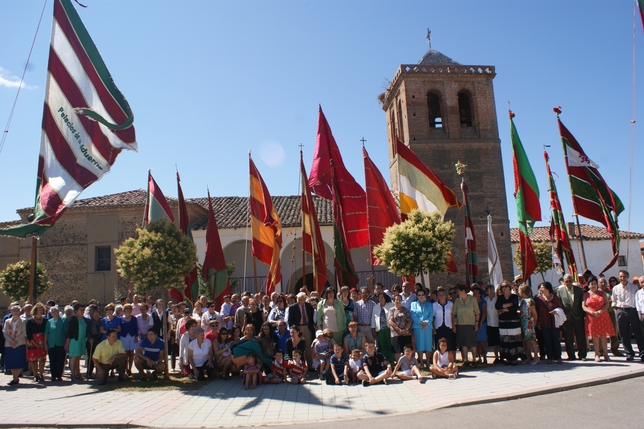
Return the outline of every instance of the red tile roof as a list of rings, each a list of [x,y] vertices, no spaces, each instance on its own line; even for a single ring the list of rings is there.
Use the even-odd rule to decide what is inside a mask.
[[[213,197],[213,207],[218,226],[223,229],[232,228],[245,228],[248,224],[248,197]],[[141,206],[142,211],[146,202],[147,190],[139,189],[120,193],[77,200],[69,209],[111,207],[124,207]],[[273,196],[272,200],[284,227],[297,226],[301,225],[300,202],[300,196]],[[316,207],[320,224],[333,224],[331,201],[314,196],[314,203]],[[188,198],[185,202],[196,204],[207,210],[208,206],[207,196],[200,198]],[[207,229],[207,217],[204,216],[193,224],[193,229]],[[170,204],[174,206],[177,204],[177,199],[166,196]],[[18,210],[32,212],[33,208],[25,208]],[[22,222],[15,221],[16,225]]]
[[[591,225],[581,224],[581,228],[583,240],[609,240],[612,238],[605,229],[601,227]],[[537,242],[550,241],[549,231],[551,227],[547,226],[542,227],[535,227],[531,236],[531,240]],[[510,228],[511,236],[511,243],[518,243],[519,239],[518,232],[518,228]],[[640,233],[631,232],[631,238],[639,239],[644,238],[644,234]],[[620,231],[620,239],[628,239],[628,231]],[[574,239],[578,238],[576,234],[578,228],[574,228],[575,235],[571,234],[570,238]]]
[[[218,227],[221,229],[234,228],[244,228],[249,224],[248,201],[248,197],[213,197],[213,208]],[[284,227],[297,226],[301,225],[300,202],[300,196],[272,196],[272,200],[275,207]],[[313,197],[317,212],[319,221],[321,225],[332,224],[333,220],[331,201],[317,197]],[[186,200],[200,205],[207,209],[208,205],[207,198],[193,198]],[[207,217],[195,223],[192,229],[207,229]]]

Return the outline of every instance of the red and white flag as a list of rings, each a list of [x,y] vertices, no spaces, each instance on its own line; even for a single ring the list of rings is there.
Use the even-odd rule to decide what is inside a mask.
[[[110,74],[98,51],[70,0],[55,0],[42,126],[42,135],[38,171],[34,218],[31,223],[0,231],[1,234],[23,237],[30,235],[41,235],[57,221],[83,190],[98,180],[109,171],[122,149],[137,150],[133,123],[133,115],[129,105],[114,83]]]

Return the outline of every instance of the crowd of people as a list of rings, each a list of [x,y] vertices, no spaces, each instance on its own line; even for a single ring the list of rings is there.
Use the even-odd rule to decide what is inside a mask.
[[[567,360],[585,360],[591,343],[596,362],[609,361],[609,350],[615,356],[624,356],[618,349],[620,335],[627,361],[636,358],[631,342],[634,336],[641,359],[644,363],[644,279],[631,278],[623,269],[617,278],[596,277],[588,271],[576,279],[566,274],[556,288],[548,282],[540,283],[537,294],[519,277],[496,286],[479,283],[432,290],[405,282],[388,289],[378,282],[374,287],[327,289],[322,293],[274,294],[246,293],[225,296],[221,306],[203,296],[192,306],[134,295],[101,307],[93,300],[87,306],[75,301],[63,307],[52,301],[33,304],[13,302],[2,320],[1,368],[13,377],[9,384],[16,385],[28,372],[36,383],[44,383],[47,357],[49,361],[49,380],[60,383],[67,368],[71,382],[93,379],[101,386],[111,377],[133,378],[142,382],[158,378],[166,369],[197,380],[240,377],[246,390],[267,383],[303,384],[316,377],[330,385],[387,383],[392,379],[425,381],[429,378],[457,379],[460,370],[491,364],[561,364],[563,360],[561,342],[563,337]],[[84,373],[80,364],[84,355],[87,359]]]

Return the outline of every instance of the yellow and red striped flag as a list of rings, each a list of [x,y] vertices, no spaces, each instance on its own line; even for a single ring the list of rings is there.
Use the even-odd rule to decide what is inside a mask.
[[[302,221],[302,238],[304,251],[312,255],[313,262],[312,269],[314,284],[312,289],[321,294],[327,281],[326,268],[326,254],[324,246],[324,242],[321,235],[319,224],[311,190],[308,184],[308,180],[306,170],[303,163],[302,152],[300,152],[301,158],[300,162],[302,189],[301,201]]]
[[[252,240],[252,255],[265,264],[269,265],[269,271],[266,281],[266,294],[270,295],[281,281],[280,253],[282,244],[282,226],[281,221],[272,203],[272,199],[266,186],[252,159],[249,154],[250,186],[250,205]]]

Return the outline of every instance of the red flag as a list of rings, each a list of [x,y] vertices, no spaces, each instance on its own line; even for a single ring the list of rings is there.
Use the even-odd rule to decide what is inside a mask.
[[[206,235],[205,256],[202,271],[205,279],[209,282],[211,289],[211,295],[219,309],[224,302],[223,297],[231,293],[226,263],[219,233],[215,217],[209,190],[208,191],[208,202],[209,206],[208,215],[208,223]]]
[[[312,266],[313,270],[314,284],[313,290],[321,294],[327,281],[326,270],[326,254],[313,199],[302,157],[302,152],[300,152],[301,157],[300,161],[302,188],[301,202],[302,218],[302,233],[303,247],[306,252],[312,255],[313,262]]]
[[[193,303],[197,297],[199,288],[198,281],[197,263],[195,265],[189,274],[184,275],[184,286],[183,297],[181,297],[181,292],[173,288],[170,293],[174,300],[180,301],[184,298],[191,303]],[[180,176],[177,170],[178,204],[179,202],[179,229],[192,240],[192,236],[187,207],[180,183]]]
[[[471,212],[469,202],[467,198],[469,189],[462,175],[462,179],[461,186],[463,198],[463,205],[465,206],[464,215],[465,236],[466,258],[466,284],[470,286],[478,281],[479,272],[478,261],[476,250],[476,238],[473,223],[471,219]]]
[[[252,240],[252,255],[270,267],[266,282],[266,294],[270,295],[281,281],[280,251],[282,244],[282,226],[281,221],[272,203],[272,199],[264,182],[253,161],[249,155],[250,185],[250,205]]]
[[[168,218],[172,222],[174,222],[174,218],[170,207],[164,195],[149,171],[148,174],[148,192],[144,215],[144,223],[149,224],[154,221],[161,219],[164,217]]]
[[[576,263],[566,227],[566,225],[558,195],[554,179],[550,170],[548,153],[544,150],[544,155],[549,183],[549,188],[551,207],[551,224],[549,234],[555,252],[562,264],[566,258],[570,273],[577,280],[577,272]]]
[[[334,163],[337,186],[337,196],[342,209],[342,226],[346,234],[346,240],[349,248],[358,248],[368,245],[368,227],[366,209],[366,197],[365,192],[345,167],[339,149],[333,136],[329,125],[320,106],[319,111],[317,138],[309,180],[309,184],[316,195],[326,199],[332,199],[333,193],[331,161]]]
[[[557,114],[557,119],[564,152],[564,158],[569,178],[575,214],[594,220],[603,224],[611,236],[613,256],[608,264],[601,272],[606,271],[616,263],[619,255],[620,239],[618,223],[618,216],[625,209],[619,197],[609,187],[599,171],[599,166],[588,157],[572,134],[562,123],[559,118],[561,111],[560,106],[553,109]]]
[[[394,199],[386,182],[378,169],[369,157],[367,152],[363,147],[363,152],[365,175],[366,199],[369,234],[369,241],[372,264],[380,264],[379,260],[373,256],[373,248],[382,244],[383,238],[386,228],[402,222]]]

